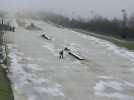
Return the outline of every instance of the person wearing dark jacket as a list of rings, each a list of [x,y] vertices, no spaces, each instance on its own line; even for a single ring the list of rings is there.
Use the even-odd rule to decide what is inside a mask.
[[[59,58],[62,59],[65,57],[62,55],[64,55],[64,51],[62,49],[59,53]]]

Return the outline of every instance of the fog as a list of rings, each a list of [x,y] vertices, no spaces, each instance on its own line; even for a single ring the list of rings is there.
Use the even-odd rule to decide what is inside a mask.
[[[42,10],[60,13],[61,14],[75,17],[76,16],[80,16],[85,17],[98,14],[107,17],[121,17],[122,13],[121,14],[121,9],[126,9],[128,15],[130,15],[133,11],[134,13],[134,0],[0,0],[0,9],[2,10],[6,10],[12,12],[29,10],[36,11]]]

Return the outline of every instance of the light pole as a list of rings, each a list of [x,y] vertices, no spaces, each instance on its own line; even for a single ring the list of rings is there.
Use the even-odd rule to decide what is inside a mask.
[[[122,9],[121,11],[123,15],[122,28],[121,34],[122,32],[121,37],[123,38],[127,38],[127,33],[126,35],[127,31],[126,33],[127,21],[127,14],[125,9]]]
[[[93,19],[94,11],[92,9],[90,12],[91,16],[91,21]]]
[[[125,9],[122,9],[121,11],[123,15],[122,27],[125,28],[127,25],[127,14]]]

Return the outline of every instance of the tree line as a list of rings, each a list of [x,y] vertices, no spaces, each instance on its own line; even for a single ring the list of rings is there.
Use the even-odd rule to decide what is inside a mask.
[[[118,19],[117,18],[109,19],[98,15],[93,17],[92,19],[84,21],[86,20],[82,18],[76,18],[78,19],[74,18],[70,19],[69,17],[66,17],[62,15],[53,13],[44,13],[40,14],[42,13],[38,14],[42,16],[40,17],[44,19],[43,20],[47,21],[51,21],[58,25],[60,25],[64,27],[72,28],[76,28],[92,32],[94,32],[105,35],[109,36],[113,36],[119,38],[130,40],[134,40],[134,13],[128,18],[127,19],[125,24],[127,25],[124,25],[124,20]]]

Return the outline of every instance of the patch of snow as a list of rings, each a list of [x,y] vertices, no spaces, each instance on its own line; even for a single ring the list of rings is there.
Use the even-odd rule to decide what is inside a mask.
[[[100,92],[96,92],[96,95],[103,96],[111,98],[118,98],[120,100],[133,100],[134,98],[131,96],[130,96],[123,94],[115,92],[116,93],[108,93]]]
[[[131,51],[124,48],[119,47],[112,43],[108,41],[97,38],[92,36],[88,36],[82,35],[82,37],[87,38],[87,36],[90,40],[95,42],[95,43],[100,45],[101,46],[105,47],[109,50],[113,51],[113,52],[122,56],[126,58],[132,62],[134,65],[134,51]]]
[[[38,100],[35,98],[38,98],[34,95],[28,95],[28,100]]]
[[[134,84],[126,81],[124,82],[125,84],[126,85],[134,88]]]
[[[109,76],[99,76],[99,78],[106,79],[113,79],[113,77]]]
[[[130,72],[134,73],[134,68],[130,68]]]
[[[47,93],[53,96],[64,96],[64,94],[61,90],[62,86],[60,84],[56,83],[53,82],[47,79],[39,78],[38,81],[36,79],[32,79],[32,82],[35,84],[34,87],[35,90],[42,94],[45,93]]]
[[[86,35],[82,35],[82,38],[86,39],[90,38]]]
[[[104,83],[105,85],[104,81],[99,81],[101,82],[97,83],[95,87],[94,86],[95,91],[100,91],[100,92],[105,90]]]
[[[34,59],[30,57],[25,57],[25,59],[30,61]]]
[[[22,59],[20,55],[17,55],[18,50],[13,48],[10,48],[9,56],[11,59],[11,66],[9,67],[9,71],[8,76],[12,82],[13,84],[13,88],[14,86],[15,91],[17,91],[17,93],[22,94],[26,96],[27,96],[28,100],[38,100],[38,98],[36,98],[36,94],[34,93],[39,93],[43,95],[43,93],[45,93],[49,94],[53,96],[64,96],[64,93],[61,91],[62,87],[60,84],[54,82],[44,78],[44,76],[39,76],[33,71],[37,71],[36,72],[41,70],[39,66],[40,65],[35,64],[23,63],[19,63]]]
[[[58,56],[57,51],[56,53],[56,49],[53,44],[49,43],[46,43],[41,46],[44,47],[51,51],[53,54],[53,55]]]
[[[122,84],[118,82],[114,81],[110,81],[106,82],[104,81],[100,81],[99,84],[98,82],[94,88],[95,90],[102,91],[107,87],[110,87],[116,90],[122,91],[124,89],[120,86],[122,86]]]
[[[107,97],[112,98],[117,98],[121,100],[133,100],[134,98],[131,96],[129,96],[125,94],[124,94],[120,92],[126,90],[123,88],[123,84],[116,81],[103,81],[101,80],[97,83],[96,84],[94,88],[95,92],[95,95]],[[125,82],[125,86],[126,85],[132,86],[132,84],[127,82]],[[112,88],[112,89],[110,93],[108,92],[107,91],[108,88]]]
[[[44,93],[44,92],[52,95],[53,96],[64,96],[64,94],[60,91],[58,87],[36,87],[39,92]]]

